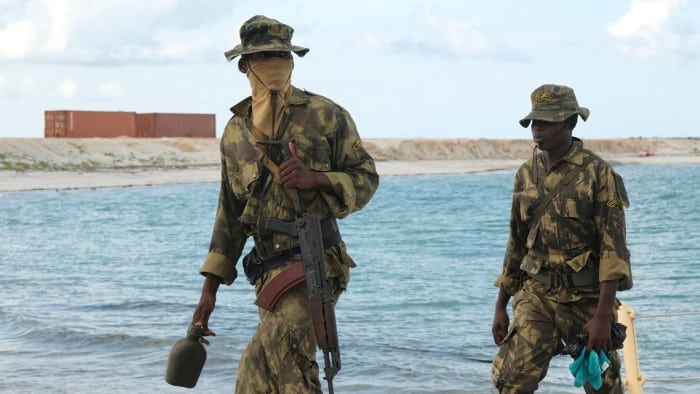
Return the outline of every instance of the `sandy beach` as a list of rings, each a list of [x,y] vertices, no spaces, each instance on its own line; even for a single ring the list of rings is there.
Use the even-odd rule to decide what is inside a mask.
[[[118,187],[188,183],[207,183],[219,181],[219,141],[215,139],[167,138],[151,139],[120,138],[110,139],[43,139],[1,138],[0,143],[0,191],[8,192],[30,190]],[[370,139],[364,141],[367,149],[375,158],[378,171],[381,176],[448,174],[503,170],[514,170],[532,154],[532,142],[527,140],[441,139]],[[595,151],[614,165],[632,165],[686,163],[700,164],[700,139],[692,138],[658,139],[625,139],[595,140],[585,141],[585,146]]]

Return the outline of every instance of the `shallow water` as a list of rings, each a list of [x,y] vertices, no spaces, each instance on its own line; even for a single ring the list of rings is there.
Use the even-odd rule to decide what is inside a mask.
[[[183,392],[163,382],[169,346],[184,334],[199,296],[202,280],[197,270],[207,252],[219,186],[210,184],[88,190],[44,191],[0,194],[0,263],[4,269],[0,284],[0,392],[31,393],[105,392],[120,393]],[[491,393],[489,362],[496,350],[489,334],[496,291],[492,284],[499,270],[506,241],[513,171],[443,176],[384,177],[374,200],[362,211],[340,222],[343,236],[356,263],[349,289],[336,306],[344,368],[334,381],[337,392],[376,393]],[[700,346],[693,335],[700,316],[643,317],[698,310],[700,267],[697,261],[700,217],[700,165],[620,166],[633,205],[627,210],[629,247],[632,253],[635,288],[618,296],[635,309],[642,372],[647,379],[646,393],[684,393],[700,391],[700,381],[668,382],[653,379],[700,378]],[[208,348],[208,359],[197,387],[189,392],[232,392],[238,359],[258,321],[251,287],[242,278],[230,287],[221,287],[210,326],[218,333]],[[567,367],[571,359],[556,358],[538,393],[575,392]]]

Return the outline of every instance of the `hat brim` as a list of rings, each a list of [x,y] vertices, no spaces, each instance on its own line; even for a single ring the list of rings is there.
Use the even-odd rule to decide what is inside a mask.
[[[288,46],[273,45],[263,46],[257,46],[245,48],[240,44],[232,49],[224,53],[226,58],[229,62],[239,56],[246,54],[261,52],[278,51],[289,51],[294,52],[297,56],[302,57],[308,52],[309,52],[309,48],[302,47],[294,45]]]
[[[561,122],[567,119],[572,115],[577,114],[580,116],[583,121],[587,120],[590,114],[590,109],[583,107],[578,107],[578,110],[575,112],[567,113],[559,114],[561,113],[554,114],[547,112],[533,111],[519,121],[520,125],[525,128],[529,126],[531,120],[539,120],[549,122]]]

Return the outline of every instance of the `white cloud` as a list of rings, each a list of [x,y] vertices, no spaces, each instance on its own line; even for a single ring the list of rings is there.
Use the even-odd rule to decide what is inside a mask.
[[[120,84],[114,83],[104,83],[98,87],[98,94],[101,98],[108,99],[119,99],[123,98],[124,94],[124,89]]]
[[[448,20],[435,15],[430,8],[425,8],[421,17],[425,25],[432,30],[434,42],[443,43],[450,52],[460,56],[478,56],[487,54],[492,50],[492,46],[488,41],[475,22]]]
[[[682,27],[680,21],[682,11],[688,4],[687,0],[633,0],[628,12],[608,26],[608,33],[618,39],[619,46],[622,51],[643,58],[672,55],[682,56],[700,53],[697,43],[700,39],[700,35],[693,33],[688,33]]]
[[[10,77],[9,78],[5,75],[0,75],[0,98],[18,99],[25,95],[28,95],[37,91],[38,87],[38,80],[33,77],[25,77],[24,79],[20,80]]]
[[[34,77],[25,77],[20,83],[18,89],[21,94],[25,94],[32,93],[36,91],[37,91],[38,86],[38,82],[36,78]]]
[[[164,58],[175,59],[187,59],[191,54],[196,53],[203,49],[212,48],[214,44],[209,36],[200,32],[189,32],[185,33],[171,32],[162,32],[156,35],[155,41],[157,44],[156,56]]]
[[[628,38],[638,36],[647,36],[660,33],[670,18],[673,9],[684,4],[684,0],[637,0],[632,2],[629,12],[609,26],[609,31],[612,35],[623,38]]]
[[[49,15],[49,22],[45,37],[45,41],[42,49],[47,53],[52,54],[60,54],[66,51],[68,47],[68,43],[71,38],[71,31],[74,20],[72,18],[74,14],[69,5],[64,1],[47,1],[45,5]]]
[[[166,61],[184,61],[200,58],[202,53],[215,50],[209,29],[221,6],[214,6],[211,0],[201,0],[207,4],[201,5],[196,2],[183,2],[175,0],[105,0],[90,2],[71,0],[29,0],[22,3],[7,3],[14,6],[12,14],[8,11],[9,5],[0,4],[0,13],[7,11],[4,19],[0,19],[0,61],[12,61],[80,64],[135,63],[156,63]]]
[[[392,37],[392,33],[367,35],[360,43],[366,48],[376,51],[382,51],[389,47],[392,51],[410,53],[425,56],[454,59],[473,58],[487,58],[511,61],[521,61],[527,59],[527,55],[507,44],[498,38],[494,39],[485,33],[478,19],[459,19],[450,14],[446,15],[435,12],[430,6],[426,6],[416,14],[410,31],[401,32],[398,38]]]
[[[27,57],[30,53],[37,40],[37,34],[32,23],[25,21],[18,21],[20,22],[11,23],[0,28],[0,59],[15,60],[19,60]]]
[[[370,34],[365,34],[360,38],[355,40],[355,45],[357,49],[373,53],[380,53],[387,52],[391,47],[391,42],[385,37],[375,34],[368,33]]]
[[[62,81],[59,85],[59,90],[64,98],[70,98],[74,97],[77,91],[77,87],[74,81],[70,79],[69,79]]]

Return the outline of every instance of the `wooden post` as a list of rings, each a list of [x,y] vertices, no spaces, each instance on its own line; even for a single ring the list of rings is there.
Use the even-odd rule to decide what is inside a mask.
[[[646,380],[640,371],[639,360],[637,349],[637,345],[636,332],[634,322],[634,311],[627,303],[622,303],[618,311],[618,321],[627,327],[626,336],[623,347],[623,352],[625,375],[623,382],[625,389],[631,394],[643,394],[643,385]]]

